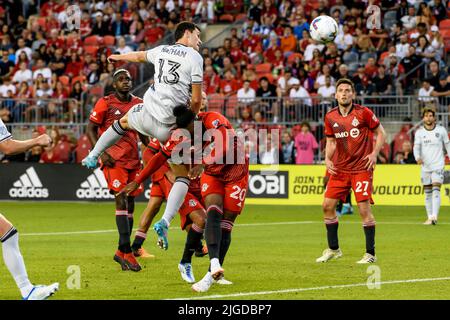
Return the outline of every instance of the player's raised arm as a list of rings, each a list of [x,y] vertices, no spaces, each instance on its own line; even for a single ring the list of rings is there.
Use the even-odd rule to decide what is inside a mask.
[[[108,61],[111,62],[117,61],[138,62],[147,62],[146,55],[147,51],[134,51],[136,52],[131,52],[123,54],[113,54],[108,57]]]

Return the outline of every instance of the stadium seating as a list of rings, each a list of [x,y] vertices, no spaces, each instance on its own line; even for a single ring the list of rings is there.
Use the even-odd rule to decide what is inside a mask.
[[[76,163],[81,163],[82,159],[84,159],[89,153],[92,148],[92,145],[87,135],[81,135],[77,142],[77,145],[75,149],[76,159]]]

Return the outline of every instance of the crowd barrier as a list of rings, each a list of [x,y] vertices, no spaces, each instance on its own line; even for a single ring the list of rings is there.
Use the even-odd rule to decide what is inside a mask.
[[[102,171],[98,168],[93,171],[76,164],[48,164],[8,163],[0,165],[0,200],[80,201],[113,201],[113,197],[109,192]],[[283,165],[275,166],[251,165],[249,183],[247,191],[247,204],[271,205],[320,205],[323,200],[325,167],[321,165]],[[420,165],[378,165],[374,175],[373,198],[377,205],[390,205],[399,206],[424,204],[423,188],[420,182]],[[442,195],[442,206],[450,206],[450,166],[446,166],[445,181],[441,189]],[[149,181],[145,181],[145,190],[136,200],[146,202],[149,197]]]

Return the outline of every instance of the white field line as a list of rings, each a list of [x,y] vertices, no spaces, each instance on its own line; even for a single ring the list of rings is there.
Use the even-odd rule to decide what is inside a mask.
[[[246,292],[230,294],[220,295],[215,295],[192,297],[179,298],[167,299],[165,300],[192,300],[215,299],[231,298],[235,297],[258,296],[275,294],[292,293],[333,289],[349,288],[358,287],[363,287],[369,285],[366,283],[354,283],[356,284],[336,285],[324,286],[318,287],[300,288],[266,291]],[[370,282],[370,286],[385,285],[393,284],[416,283],[424,282],[445,281],[449,281],[450,277],[443,277],[439,278],[430,278],[414,279],[398,280],[375,282]]]
[[[97,230],[79,231],[57,232],[30,233],[21,233],[20,236],[49,236],[72,235],[90,234],[113,233],[118,231],[115,229],[107,229],[105,230]],[[323,224],[323,221],[288,221],[284,222],[259,223],[237,224],[236,223],[235,227],[274,226],[279,225],[281,226],[286,225],[316,224]],[[414,225],[418,226],[422,224],[419,222],[377,222],[378,225]],[[361,222],[351,221],[342,221],[339,223],[348,224],[362,224]],[[176,227],[171,227],[168,229],[175,230],[181,230],[178,226]],[[450,225],[450,223],[443,223],[439,222],[438,225]],[[132,229],[135,231],[138,229]],[[148,231],[152,231],[151,229]]]

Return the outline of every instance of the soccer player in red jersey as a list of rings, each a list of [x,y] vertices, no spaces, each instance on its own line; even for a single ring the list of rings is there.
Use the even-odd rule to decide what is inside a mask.
[[[337,81],[335,97],[338,103],[338,107],[332,109],[325,115],[325,133],[327,137],[325,163],[330,176],[326,189],[323,209],[329,248],[315,261],[325,262],[342,256],[338,241],[338,219],[336,215],[336,206],[339,200],[344,201],[350,189],[353,189],[363,224],[366,240],[366,252],[363,257],[358,263],[376,263],[375,248],[375,220],[371,210],[371,205],[373,201],[371,196],[372,190],[373,172],[375,167],[377,156],[385,142],[385,131],[377,118],[369,108],[352,103],[355,94],[354,83],[344,78]],[[377,136],[375,147],[373,143],[373,134]]]
[[[231,123],[222,115],[216,112],[200,112],[197,117],[187,106],[179,106],[174,109],[177,127],[187,129],[192,138],[194,132],[195,120],[200,120],[203,128],[200,133],[203,137],[204,130],[211,130],[213,138],[214,147],[207,157],[203,158],[202,164],[194,166],[189,173],[191,180],[201,176],[201,191],[207,214],[207,219],[205,233],[210,261],[210,270],[203,279],[192,286],[193,290],[200,292],[208,291],[214,280],[218,281],[223,278],[224,272],[222,266],[227,252],[231,243],[231,233],[235,220],[242,210],[244,205],[247,188],[249,171],[249,161],[245,154],[243,144],[237,139]],[[142,171],[138,179],[144,179],[152,174],[172,156],[172,152],[183,139],[173,139],[174,135],[152,159]],[[212,145],[209,141],[202,145],[202,152]],[[231,163],[227,163],[224,158],[230,155],[234,155]],[[222,148],[217,147],[220,144]]]
[[[133,224],[134,202],[134,197],[143,191],[142,186],[128,196],[124,194],[119,194],[120,190],[129,182],[134,180],[140,169],[140,164],[137,135],[134,131],[126,131],[122,138],[114,145],[101,155],[101,168],[108,183],[108,187],[115,196],[116,210],[116,222],[119,234],[119,242],[118,249],[114,256],[114,260],[120,264],[123,270],[141,271],[141,267],[133,255],[131,249],[130,240]],[[142,103],[141,99],[130,94],[132,86],[132,81],[130,73],[124,69],[119,69],[113,73],[113,81],[114,93],[99,99],[91,113],[87,129],[87,135],[94,146],[100,136],[111,126],[113,122],[121,118],[130,109],[137,104]]]
[[[189,283],[195,283],[195,278],[193,274],[191,262],[193,253],[202,246],[201,240],[204,231],[206,216],[205,210],[201,202],[200,181],[197,179],[190,182],[189,190],[179,211],[181,222],[181,229],[187,231],[187,237],[182,258],[178,266],[182,279]],[[141,217],[139,228],[132,246],[133,252],[138,252],[146,238],[146,234],[151,224],[153,219],[159,211],[161,204],[167,199],[175,179],[175,174],[170,170],[169,166],[165,163],[152,175],[151,180],[152,180],[150,198],[147,206]],[[144,163],[148,163],[153,156],[160,151],[160,145],[159,141],[155,139],[151,139],[143,154]],[[136,186],[143,182],[142,178],[137,178]],[[123,192],[127,192],[124,188]]]

